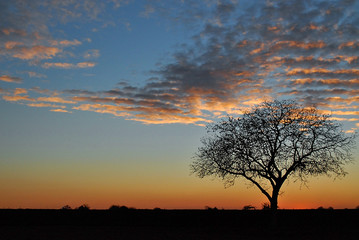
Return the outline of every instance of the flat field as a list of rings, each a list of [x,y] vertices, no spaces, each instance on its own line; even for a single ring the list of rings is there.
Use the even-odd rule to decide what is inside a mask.
[[[225,240],[240,239],[359,239],[359,210],[278,210],[274,215],[271,211],[259,210],[134,210],[129,209],[121,210],[44,210],[22,209],[17,210],[3,209],[0,212],[0,239],[5,240],[27,239],[31,240],[52,239],[50,240],[65,239],[87,240],[92,239],[150,239],[166,240],[173,239],[185,240],[190,239],[221,239]]]

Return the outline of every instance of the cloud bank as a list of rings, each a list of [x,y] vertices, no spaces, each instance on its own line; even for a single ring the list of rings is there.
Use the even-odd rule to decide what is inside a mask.
[[[299,0],[259,1],[204,1],[200,3],[196,1],[178,2],[178,11],[172,11],[172,8],[165,8],[166,2],[151,1],[140,15],[146,18],[155,16],[177,21],[186,26],[190,26],[197,32],[193,37],[191,43],[174,52],[171,61],[162,63],[157,69],[153,69],[148,78],[141,86],[131,84],[131,79],[107,90],[90,91],[86,89],[69,89],[56,92],[65,100],[58,103],[69,104],[68,109],[105,113],[148,124],[177,123],[202,125],[226,114],[236,114],[241,109],[271,98],[292,98],[309,105],[314,105],[327,112],[332,112],[335,117],[343,119],[357,119],[359,104],[359,40],[359,2],[353,0],[321,1],[305,1]],[[60,54],[64,47],[78,46],[82,43],[77,40],[52,41],[52,46],[26,45],[14,38],[3,42],[2,54],[22,59],[51,59]],[[48,68],[54,67],[70,69],[96,67],[95,63],[87,61],[77,63],[51,62],[42,63],[41,67]],[[42,102],[44,98],[32,98],[25,96],[7,94],[2,98],[7,101],[31,101]],[[2,33],[6,38],[10,35],[21,36],[28,33],[20,28],[2,28]],[[90,48],[83,56],[87,58],[99,56],[99,51]],[[22,82],[15,77],[3,75],[0,80],[10,82]],[[99,12],[88,11],[94,19],[99,16],[103,7],[98,6]],[[66,111],[63,107],[56,111]],[[63,7],[70,6],[64,3]]]

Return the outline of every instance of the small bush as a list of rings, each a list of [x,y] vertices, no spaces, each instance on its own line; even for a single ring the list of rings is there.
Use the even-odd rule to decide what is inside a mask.
[[[263,203],[262,206],[262,210],[270,210],[271,208],[269,203]]]
[[[67,205],[64,206],[60,209],[63,210],[71,210],[72,209],[71,206]]]
[[[208,206],[206,206],[205,209],[211,211],[217,211],[218,210],[217,207],[214,207],[212,208]]]
[[[111,211],[125,211],[129,210],[129,208],[125,206],[113,205],[108,209]]]
[[[255,210],[256,208],[254,206],[250,205],[246,205],[241,209],[244,210]]]
[[[90,207],[86,204],[84,204],[80,206],[76,209],[82,211],[86,211],[90,210]]]

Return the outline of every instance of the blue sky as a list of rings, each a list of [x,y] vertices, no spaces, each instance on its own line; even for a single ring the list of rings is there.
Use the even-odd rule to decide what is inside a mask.
[[[51,200],[48,207],[57,207],[68,202],[80,204],[88,200],[93,206],[103,207],[118,200],[107,191],[102,200],[96,198],[106,186],[129,186],[134,182],[133,191],[147,195],[156,196],[157,191],[147,194],[138,179],[166,189],[186,189],[198,199],[205,194],[199,190],[210,191],[211,182],[202,182],[189,175],[188,165],[205,132],[205,125],[229,114],[238,115],[241,111],[265,100],[291,98],[305,105],[315,106],[325,113],[331,113],[334,119],[341,121],[349,133],[359,128],[359,27],[359,0],[310,1],[242,1],[238,0],[218,1],[210,0],[200,1],[110,0],[106,1],[82,0],[0,1],[0,123],[1,181],[10,187],[1,190],[9,196],[0,207],[42,207],[43,202],[29,193],[36,187]],[[186,207],[173,199],[156,205],[156,201],[141,205],[140,196],[124,199],[125,204],[149,207],[160,205],[167,207]],[[88,198],[71,197],[73,187],[79,191],[92,183],[91,176],[100,180]],[[191,208],[220,202],[215,192],[206,200],[198,200]],[[46,195],[46,181],[63,189],[57,193]],[[236,207],[247,203],[234,198],[233,203],[222,199],[223,206]],[[123,188],[122,195],[130,194],[127,187]],[[235,193],[221,189],[221,195]],[[61,184],[61,180],[66,178],[72,183]],[[354,163],[353,172],[358,173],[358,165]],[[347,184],[352,190],[358,185]],[[101,170],[101,174],[95,175],[96,169]],[[28,200],[18,200],[26,196]]]

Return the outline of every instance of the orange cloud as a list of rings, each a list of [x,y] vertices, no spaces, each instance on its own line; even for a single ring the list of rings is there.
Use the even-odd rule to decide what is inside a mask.
[[[341,49],[345,47],[355,47],[359,45],[359,43],[355,41],[351,41],[347,42],[340,44],[338,48]]]
[[[14,91],[14,95],[25,94],[28,92],[26,89],[22,88],[16,88]]]
[[[2,32],[6,35],[9,35],[13,33],[17,34],[18,35],[23,36],[23,37],[27,35],[25,31],[24,30],[16,29],[9,28],[5,28],[3,30],[2,28]]]
[[[68,111],[63,109],[52,109],[49,111],[56,112],[68,113],[72,113]]]
[[[76,102],[74,101],[66,100],[62,98],[58,97],[40,97],[36,100],[38,101],[51,102],[58,103],[71,104],[75,104]]]
[[[44,103],[29,103],[31,104],[27,104],[27,106],[34,107],[46,107],[61,108],[66,108],[66,106],[57,105]]]
[[[34,59],[50,59],[56,55],[57,53],[61,52],[61,49],[53,47],[49,47],[37,45],[29,48],[27,47],[16,48],[16,53],[15,53],[12,55],[13,57],[25,60]]]
[[[238,49],[239,48],[246,46],[248,43],[248,41],[246,40],[244,40],[240,42],[237,44]]]
[[[329,118],[332,120],[341,121],[347,121],[354,122],[359,121],[359,118],[346,118],[334,117]],[[359,124],[359,123],[355,123],[358,124]]]
[[[314,25],[316,24],[311,23],[308,28],[311,30],[319,30],[321,27]]]
[[[359,75],[359,69],[349,69],[331,70],[320,68],[305,69],[303,68],[295,68],[287,72],[287,75],[291,76],[294,75],[302,75],[318,73],[321,74],[326,74],[330,73],[335,74],[348,74]]]
[[[341,115],[345,116],[350,115],[359,115],[359,111],[336,111],[322,110],[322,112],[324,112],[326,114],[337,115]]]
[[[264,50],[264,46],[266,46],[262,43],[259,48],[255,49],[250,52],[250,55],[253,55],[259,53]]]
[[[320,79],[318,80],[314,78],[299,78],[292,80],[293,85],[294,84],[304,85],[302,84],[319,83],[325,85],[339,85],[346,86],[359,85],[359,79],[341,80],[343,79]]]
[[[201,125],[197,122],[210,122],[212,121],[201,117],[181,115],[180,110],[172,109],[155,108],[133,107],[127,107],[110,105],[96,104],[83,104],[72,108],[76,110],[89,111],[100,113],[106,113],[111,114],[117,116],[125,117],[130,120],[138,121],[147,124],[166,124],[173,123],[194,124]],[[132,112],[142,112],[137,114],[135,113],[129,113]]]
[[[317,48],[322,48],[326,46],[326,45],[323,41],[311,42],[290,41],[278,41],[273,47],[276,49],[280,49],[285,47],[285,46],[289,47],[293,47],[300,48],[308,50],[308,49]]]
[[[73,107],[73,109],[78,110],[86,111],[90,111],[100,113],[106,113],[111,114],[117,116],[130,116],[131,114],[124,112],[120,112],[124,110],[124,108],[122,107],[110,105],[94,104],[83,104],[76,107]]]
[[[266,28],[268,29],[266,30],[271,31],[277,33],[279,32],[279,27],[277,26],[271,26]]]
[[[79,62],[81,63],[77,63],[76,66],[79,68],[87,68],[94,67],[96,64],[92,62]]]
[[[359,96],[355,96],[355,97],[344,98],[338,97],[330,97],[326,98],[326,101],[335,102],[343,102],[347,104],[350,104],[354,102],[359,102]]]
[[[55,67],[60,68],[72,68],[73,66],[73,64],[69,63],[49,63],[47,62],[42,65],[45,68]]]
[[[35,99],[31,98],[28,96],[21,96],[17,95],[15,96],[3,96],[3,99],[7,101],[17,102],[18,101],[36,101]]]
[[[24,44],[21,42],[13,41],[9,41],[5,43],[5,48],[8,49],[12,49],[17,46],[22,45]]]
[[[350,64],[359,59],[359,57],[357,56],[343,56],[339,55],[341,56],[336,56],[336,57],[345,61],[349,63]]]
[[[200,122],[205,122],[209,123],[213,121],[203,118],[197,117],[183,116],[173,115],[171,116],[163,116],[159,118],[157,115],[157,117],[152,119],[146,118],[132,118],[128,119],[131,120],[141,122],[145,124],[173,124],[177,123],[184,124],[194,124],[200,126],[205,126],[205,124],[198,123]],[[145,117],[147,116],[141,115],[138,116]]]
[[[13,77],[6,75],[2,75],[1,77],[0,75],[0,80],[6,82],[17,83],[21,83],[22,81],[22,79],[18,77]]]

